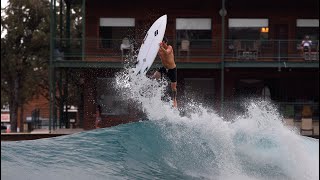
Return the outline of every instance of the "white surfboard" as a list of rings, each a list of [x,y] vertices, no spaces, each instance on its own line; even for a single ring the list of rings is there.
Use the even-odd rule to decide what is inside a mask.
[[[137,59],[136,67],[134,69],[134,74],[139,75],[145,75],[152,65],[155,59],[158,52],[160,46],[159,45],[162,41],[165,33],[167,21],[167,15],[163,15],[155,21],[146,34],[143,41],[138,54]]]

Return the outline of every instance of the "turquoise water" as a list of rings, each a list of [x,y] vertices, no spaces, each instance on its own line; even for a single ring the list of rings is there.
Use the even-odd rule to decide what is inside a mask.
[[[122,92],[121,96],[140,103],[146,114],[146,118],[139,122],[121,125],[115,127],[100,129],[47,139],[13,142],[1,142],[1,178],[6,180],[15,179],[30,179],[34,180],[47,179],[165,179],[265,179],[295,179],[299,180],[308,179],[319,179],[319,140],[300,136],[296,129],[289,129],[282,124],[281,117],[269,102],[248,102],[246,114],[238,116],[234,119],[226,121],[213,111],[209,110],[194,102],[187,103],[182,110],[172,109],[171,102],[164,102],[160,100],[164,85],[146,78],[137,80],[130,78],[125,73],[119,75],[115,85]],[[188,111],[184,116],[180,115],[181,110]]]
[[[6,179],[41,179],[318,179],[319,175],[319,141],[292,134],[293,137],[285,137],[282,142],[277,135],[254,134],[238,131],[231,138],[229,135],[223,136],[223,132],[206,131],[202,132],[198,127],[189,127],[184,124],[175,124],[167,122],[161,122],[143,121],[110,128],[84,132],[67,136],[48,139],[16,142],[1,142],[1,178]]]

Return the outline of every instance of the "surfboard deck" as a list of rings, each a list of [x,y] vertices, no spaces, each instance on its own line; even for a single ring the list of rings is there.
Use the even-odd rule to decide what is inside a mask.
[[[145,75],[152,65],[157,55],[158,51],[160,47],[159,45],[162,41],[165,33],[167,22],[167,15],[163,15],[154,22],[147,32],[144,38],[137,57],[137,61],[136,66],[134,69],[134,74],[137,75]]]

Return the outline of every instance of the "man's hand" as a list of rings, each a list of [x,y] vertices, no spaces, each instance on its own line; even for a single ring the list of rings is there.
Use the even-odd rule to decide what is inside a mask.
[[[160,46],[161,46],[165,49],[169,48],[168,47],[168,45],[166,43],[162,42],[161,41]]]
[[[162,42],[159,44],[161,50],[164,50],[162,51],[167,52],[168,46],[166,43]]]

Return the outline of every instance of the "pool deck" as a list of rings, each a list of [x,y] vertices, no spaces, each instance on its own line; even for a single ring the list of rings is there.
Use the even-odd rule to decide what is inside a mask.
[[[37,129],[31,132],[12,133],[5,133],[1,132],[1,141],[12,141],[31,140],[46,138],[50,138],[65,135],[72,134],[84,131],[83,129],[59,129],[53,130],[52,129],[51,134],[48,129]]]

